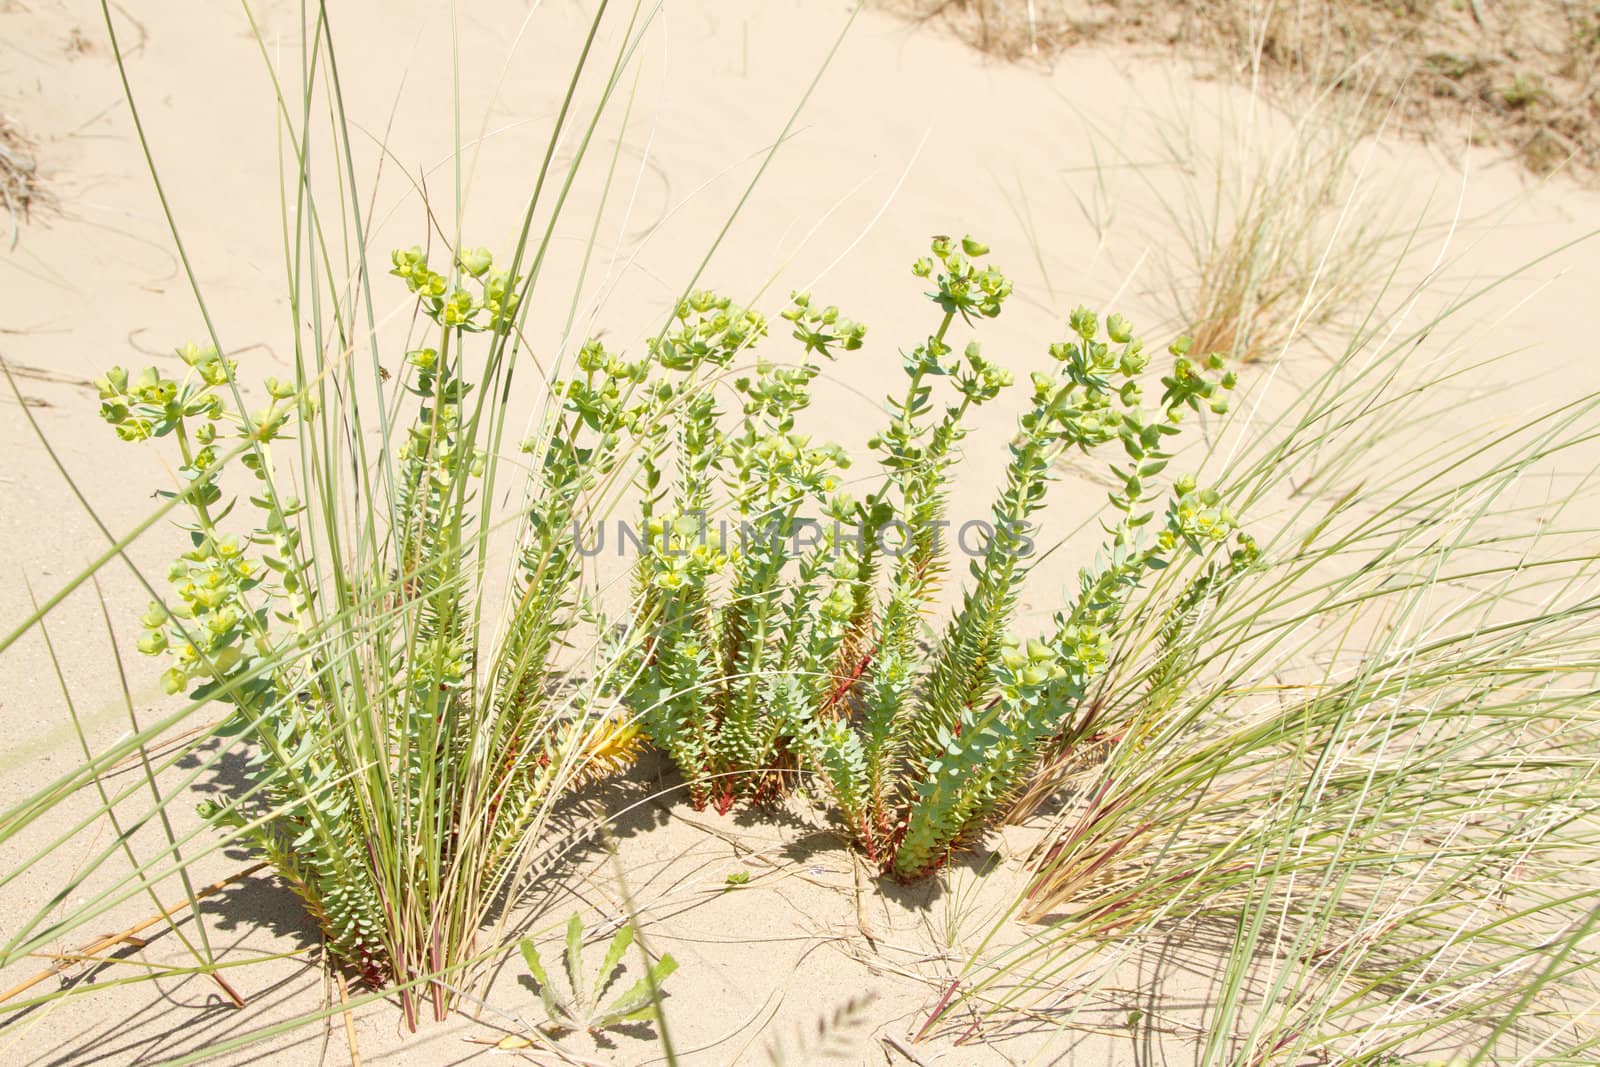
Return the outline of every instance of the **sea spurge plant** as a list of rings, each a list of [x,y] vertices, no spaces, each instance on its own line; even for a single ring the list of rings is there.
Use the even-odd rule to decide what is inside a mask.
[[[795,430],[795,414],[809,404],[811,383],[820,368],[810,359],[860,347],[865,329],[797,293],[785,315],[802,347],[801,362],[785,366],[759,360],[744,374],[730,369],[768,330],[763,317],[709,294],[697,293],[680,305],[674,325],[652,349],[658,363],[676,374],[653,391],[678,433],[649,447],[642,471],[644,549],[639,566],[640,615],[651,623],[631,670],[618,672],[635,680],[625,697],[654,741],[685,771],[696,806],[714,803],[724,812],[736,797],[761,794],[791,761],[781,748],[785,722],[778,712],[790,699],[809,699],[826,686],[828,659],[819,655],[822,619],[847,619],[850,601],[836,590],[830,550],[834,537],[814,517],[822,510],[843,508],[836,498],[847,457],[836,445],[815,442]],[[723,427],[715,389],[729,386],[741,405],[737,427]],[[676,478],[663,480],[667,459],[675,458]]]
[[[179,489],[159,491],[158,496],[185,504],[193,519],[184,524],[193,545],[168,568],[173,597],[170,603],[152,602],[141,620],[146,629],[137,646],[147,655],[167,657],[170,665],[162,680],[167,693],[179,693],[195,682],[217,686],[236,673],[249,673],[253,659],[270,656],[274,647],[268,636],[267,607],[276,601],[283,617],[291,622],[304,605],[304,592],[292,561],[298,537],[287,521],[301,510],[298,501],[264,492],[249,499],[260,515],[259,525],[241,536],[218,527],[234,505],[221,506],[223,491],[217,483],[224,452],[273,441],[296,410],[293,390],[269,380],[270,403],[250,418],[229,407],[222,394],[232,379],[236,362],[220,357],[214,349],[185,345],[176,353],[192,370],[183,381],[166,378],[153,366],[133,374],[117,366],[96,380],[102,416],[126,442],[169,436],[177,446]],[[245,453],[248,465],[263,482],[268,479],[264,453],[258,446]]]
[[[879,466],[878,484],[858,502],[837,491],[843,453],[812,444],[793,427],[816,369],[809,357],[859,347],[863,329],[800,294],[788,313],[803,359],[788,371],[757,363],[756,374],[733,382],[744,406],[741,429],[724,436],[706,388],[686,384],[695,426],[680,433],[679,507],[650,530],[661,535],[641,568],[653,590],[653,629],[630,697],[655,741],[684,768],[697,804],[760,795],[776,780],[771,772],[795,764],[820,774],[851,834],[874,861],[898,878],[916,878],[972,839],[1035,770],[1041,758],[1086,736],[1093,720],[1087,692],[1107,661],[1127,592],[1179,552],[1208,553],[1234,533],[1235,522],[1213,493],[1180,479],[1163,513],[1154,484],[1169,460],[1165,444],[1189,409],[1221,411],[1234,380],[1217,359],[1191,360],[1187,340],[1174,343],[1159,403],[1147,410],[1141,381],[1151,359],[1125,319],[1078,309],[1070,317],[1071,338],[1049,347],[1052,369],[1031,375],[1032,401],[1018,423],[1001,492],[992,505],[959,607],[931,648],[922,642],[939,582],[948,570],[948,489],[970,413],[1014,382],[972,339],[957,354],[950,331],[999,315],[1013,287],[977,240],[939,237],[912,269],[941,313],[933,332],[902,355],[906,389],[886,401],[889,423],[870,442]],[[1010,632],[1034,548],[1030,532],[1062,454],[1119,445],[1108,545],[1048,634],[1025,639]],[[704,514],[717,488],[745,533],[725,549],[706,546]],[[1243,538],[1229,565],[1246,566],[1253,550]],[[758,520],[765,537],[747,536]]]
[[[1187,341],[1175,343],[1160,407],[1145,411],[1138,377],[1150,360],[1124,318],[1111,315],[1102,331],[1096,315],[1081,307],[1069,317],[1073,338],[1049,347],[1055,370],[1033,373],[1031,406],[1019,419],[1001,492],[991,508],[991,531],[984,552],[972,561],[961,605],[935,646],[926,653],[916,637],[928,607],[931,575],[943,569],[939,544],[924,531],[938,529],[944,515],[943,492],[966,411],[999,390],[1006,380],[969,344],[965,366],[940,362],[955,315],[969,316],[971,306],[950,296],[973,268],[948,242],[935,241],[934,259],[945,267],[931,296],[945,313],[934,335],[906,360],[910,399],[889,404],[894,420],[883,436],[888,485],[876,498],[912,524],[909,548],[895,561],[886,596],[853,665],[845,665],[860,720],[799,725],[797,736],[828,781],[860,843],[887,871],[911,879],[940,863],[951,849],[970,839],[1032,772],[1043,751],[1085,735],[1092,718],[1086,706],[1087,686],[1107,661],[1109,641],[1125,592],[1179,548],[1197,551],[1230,535],[1234,520],[1190,484],[1180,485],[1160,535],[1140,539],[1141,529],[1154,518],[1148,484],[1168,463],[1162,440],[1176,432],[1183,411],[1206,403],[1219,410],[1231,377],[1212,378],[1187,358]],[[1024,640],[1008,633],[1033,548],[1029,531],[1060,456],[1072,448],[1087,453],[1113,442],[1121,444],[1122,464],[1111,467],[1121,483],[1109,503],[1123,514],[1100,564],[1084,572],[1078,599],[1057,617],[1054,634]],[[942,371],[953,378],[959,399],[934,418],[924,377]],[[998,292],[1008,291],[991,269],[977,275]],[[970,258],[982,248],[969,240],[961,250]],[[995,301],[978,306],[990,316],[1001,306]],[[929,275],[927,260],[914,273]]]
[[[572,377],[551,384],[549,414],[526,447],[535,459],[522,498],[511,602],[499,641],[490,643],[480,611],[479,488],[495,463],[486,431],[498,412],[467,377],[469,337],[491,338],[490,367],[509,338],[519,283],[482,251],[461,253],[449,277],[434,271],[419,248],[392,257],[434,337],[407,352],[390,409],[405,414],[380,454],[393,458],[386,477],[366,480],[354,530],[334,471],[318,454],[355,413],[320,414],[324,381],[302,365],[294,381],[266,380],[266,405],[245,412],[233,360],[191,345],[178,351],[189,371],[180,379],[114,368],[98,381],[103,415],[126,441],[161,439],[176,446],[179,485],[165,495],[183,507],[190,544],[169,569],[170,591],[146,610],[139,650],[165,660],[164,688],[232,706],[225,732],[245,734],[253,747],[251,784],[244,794],[204,805],[201,814],[251,843],[302,898],[323,929],[331,956],[376,986],[436,974],[469,956],[487,903],[503,892],[551,800],[563,789],[628,761],[637,745],[636,730],[615,718],[556,707],[551,695],[554,657],[581,601],[576,533],[586,498],[602,489],[630,432],[656,408],[649,396],[633,396],[644,366],[615,359],[594,341],[581,348]],[[256,481],[243,512],[225,472],[236,457]],[[292,446],[293,478],[278,475],[275,444]],[[451,996],[441,981],[430,987],[440,1017]],[[308,488],[309,506],[282,490],[289,483]]]

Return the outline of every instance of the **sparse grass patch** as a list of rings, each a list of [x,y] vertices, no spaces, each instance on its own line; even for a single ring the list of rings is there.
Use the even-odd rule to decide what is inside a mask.
[[[1600,96],[1593,91],[1600,69],[1600,16],[1582,0],[1515,0],[1451,2],[1440,0],[1289,0],[1283,3],[1237,0],[879,0],[885,9],[946,25],[979,49],[1009,59],[1046,58],[1075,45],[1098,42],[1175,48],[1201,65],[1247,79],[1259,73],[1290,90],[1344,88],[1357,70],[1359,90],[1388,108],[1393,101],[1400,122],[1422,138],[1460,147],[1460,128],[1472,123],[1477,140],[1498,144],[1539,175],[1567,165],[1592,177],[1600,170]]]
[[[1365,123],[1357,100],[1324,94],[1283,114],[1252,98],[1249,115],[1206,118],[1190,113],[1182,123],[1163,124],[1163,142],[1172,165],[1185,174],[1180,198],[1161,202],[1169,230],[1181,235],[1182,256],[1168,253],[1174,305],[1201,353],[1219,351],[1246,363],[1275,357],[1295,340],[1318,327],[1341,322],[1352,309],[1365,308],[1380,290],[1402,247],[1392,219],[1393,209],[1380,200],[1372,181],[1362,173]]]

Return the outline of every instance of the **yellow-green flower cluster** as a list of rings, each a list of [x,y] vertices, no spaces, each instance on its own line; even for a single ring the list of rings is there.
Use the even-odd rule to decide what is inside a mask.
[[[649,580],[655,588],[669,592],[702,585],[712,576],[728,564],[730,558],[722,543],[721,535],[713,537],[703,515],[676,512],[651,517],[643,528],[648,541]]]
[[[248,651],[267,652],[264,637],[249,641],[248,624],[255,620],[243,594],[260,583],[258,565],[247,558],[236,536],[202,537],[196,547],[173,562],[168,573],[176,599],[170,606],[153,601],[141,621],[146,628],[137,646],[146,655],[169,654],[171,664],[162,677],[162,688],[171,695],[181,692],[196,682],[221,682],[236,670]]]
[[[675,308],[674,323],[659,339],[651,339],[647,351],[654,362],[667,369],[687,371],[708,363],[715,366],[728,366],[739,352],[744,351],[767,333],[766,319],[756,311],[734,307],[729,299],[706,291],[694,291]]]
[[[148,367],[133,374],[121,367],[114,367],[94,381],[101,401],[100,413],[123,440],[136,441],[166,434],[184,417],[203,417],[213,420],[220,418],[224,410],[220,399],[209,391],[210,386],[227,380],[233,365],[218,358],[213,350],[204,350],[205,360],[196,366],[198,382],[182,383],[164,376],[154,367]],[[179,354],[192,353],[198,361],[202,351],[187,345]]]
[[[264,445],[276,438],[298,410],[310,410],[294,383],[267,378],[268,403],[247,420],[229,409],[220,392],[233,384],[237,364],[210,347],[186,344],[175,351],[190,371],[181,381],[164,377],[155,367],[132,374],[116,366],[96,381],[103,416],[125,441],[167,437],[176,441],[181,458],[178,490],[160,495],[180,499],[194,510],[189,528],[195,547],[175,560],[168,571],[174,595],[169,603],[152,603],[142,620],[145,630],[137,645],[142,653],[170,658],[161,683],[172,694],[195,684],[217,684],[232,676],[249,656],[265,654],[270,645],[266,622],[274,595],[287,594],[287,602],[278,617],[301,624],[309,592],[303,588],[293,556],[298,535],[286,521],[301,505],[269,491],[249,499],[265,516],[265,525],[243,537],[225,532],[219,524],[230,507],[216,508],[223,496],[218,483],[223,462],[218,426],[236,425],[242,438],[256,443],[241,454],[239,461],[264,482],[269,478]],[[260,561],[249,558],[248,548],[254,542],[274,549]],[[260,587],[263,607],[252,607],[245,594]],[[270,587],[262,587],[269,570],[278,576]]]
[[[1014,700],[1020,695],[1009,691],[1041,686],[1052,680],[1064,677],[1066,672],[1057,653],[1037,637],[1024,641],[1015,635],[1007,633],[1003,638],[999,650],[999,666],[996,673],[1002,686]]]
[[[946,312],[958,315],[968,322],[973,314],[988,318],[996,317],[1013,290],[1012,282],[995,267],[979,267],[973,262],[989,253],[988,246],[967,235],[958,243],[946,235],[933,238],[931,246],[933,258],[921,258],[913,265],[913,273],[919,277],[935,279],[937,290],[928,296]]]
[[[1203,545],[1223,542],[1239,527],[1233,511],[1222,504],[1219,494],[1212,488],[1198,488],[1193,476],[1184,476],[1174,480],[1173,497],[1168,510],[1168,523],[1157,539],[1162,550],[1171,550],[1181,538],[1198,551]]]
[[[504,270],[493,270],[493,257],[487,249],[465,250],[457,255],[456,264],[459,271],[457,283],[429,268],[427,255],[420,246],[393,251],[391,274],[401,278],[417,297],[425,313],[442,327],[468,332],[489,331],[504,333],[511,329],[520,298],[517,288],[521,279]],[[460,283],[469,278],[478,283],[477,294]]]
[[[791,293],[791,306],[780,314],[794,324],[793,337],[802,343],[805,355],[818,354],[830,359],[835,358],[835,349],[854,351],[862,347],[867,326],[842,317],[837,306],[829,305],[819,308],[812,305],[809,293]]]

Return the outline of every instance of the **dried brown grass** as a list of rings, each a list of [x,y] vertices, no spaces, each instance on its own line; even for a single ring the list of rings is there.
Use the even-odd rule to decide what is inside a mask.
[[[1269,0],[874,0],[879,6],[914,19],[943,24],[983,51],[1008,59],[1048,58],[1074,45],[1095,42],[1176,49],[1201,64],[1247,78],[1264,74],[1267,84],[1298,89],[1340,87],[1359,69],[1362,89],[1394,111],[1391,117],[1421,138],[1459,143],[1464,126],[1475,143],[1497,144],[1540,175],[1566,166],[1592,180],[1600,176],[1600,9],[1590,0]]]
[[[1405,232],[1390,215],[1364,170],[1364,99],[1325,92],[1276,118],[1290,125],[1275,135],[1253,135],[1248,120],[1208,131],[1197,117],[1166,131],[1172,160],[1194,176],[1181,199],[1164,205],[1182,242],[1172,266],[1174,305],[1201,353],[1222,352],[1244,363],[1274,358],[1305,332],[1337,322],[1351,310],[1368,307],[1382,286],[1384,271],[1373,268],[1400,256]]]
[[[0,114],[0,201],[11,220],[10,244],[14,247],[18,238],[20,222],[28,220],[33,209],[41,202],[43,194],[32,144],[10,120]]]

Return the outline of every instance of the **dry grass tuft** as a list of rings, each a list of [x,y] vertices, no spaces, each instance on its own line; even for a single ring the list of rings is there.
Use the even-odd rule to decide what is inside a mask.
[[[1239,76],[1268,75],[1268,82],[1296,87],[1342,87],[1353,68],[1371,69],[1373,99],[1395,103],[1400,121],[1425,140],[1470,122],[1474,142],[1499,145],[1540,175],[1568,165],[1591,179],[1600,176],[1600,8],[1586,0],[1192,0],[875,0],[884,8],[921,20],[940,21],[979,49],[1008,59],[1045,58],[1074,45],[1093,42],[1171,47]]]
[[[1244,363],[1274,357],[1302,332],[1339,321],[1341,315],[1372,300],[1381,285],[1385,271],[1373,269],[1398,255],[1398,230],[1390,225],[1376,193],[1361,181],[1359,152],[1363,122],[1360,103],[1325,95],[1290,117],[1292,130],[1268,144],[1257,143],[1250,129],[1223,130],[1219,140],[1209,146],[1191,121],[1169,132],[1168,148],[1175,163],[1195,176],[1180,202],[1165,205],[1182,240],[1181,262],[1173,265],[1174,304],[1200,353],[1223,352]]]
[[[12,221],[10,244],[14,248],[18,235],[18,221],[29,219],[32,208],[41,201],[43,193],[39,180],[36,162],[32,155],[32,144],[13,123],[0,114],[0,199]]]

